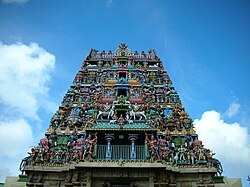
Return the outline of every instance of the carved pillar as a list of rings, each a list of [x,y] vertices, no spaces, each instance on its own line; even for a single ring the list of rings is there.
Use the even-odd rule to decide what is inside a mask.
[[[71,179],[72,181],[72,172],[66,172],[65,177],[65,186],[67,187],[68,186],[72,186]]]
[[[152,187],[154,186],[154,178],[155,177],[151,176],[149,178],[149,186],[153,186]]]
[[[77,171],[73,171],[72,180],[73,186],[80,186],[80,182],[78,180],[79,176],[79,172]]]
[[[111,145],[110,145],[112,140],[114,139],[114,134],[105,134],[105,138],[107,141],[106,151],[106,155],[105,156],[106,160],[110,160],[112,155]]]
[[[91,171],[88,171],[86,174],[87,178],[86,185],[86,187],[91,187],[92,183],[92,179],[91,174],[92,176]]]
[[[176,177],[175,173],[170,173],[169,176],[169,182],[170,182],[169,186],[172,187],[176,187]]]
[[[129,137],[128,137],[131,142],[131,147],[130,158],[131,160],[135,160],[136,158],[135,142],[138,138],[138,134],[129,134]]]

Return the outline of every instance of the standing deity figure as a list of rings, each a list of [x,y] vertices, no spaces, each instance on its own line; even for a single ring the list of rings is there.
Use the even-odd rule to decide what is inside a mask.
[[[85,144],[83,156],[83,160],[84,158],[85,160],[86,156],[94,156],[92,155],[94,151],[94,147],[97,142],[97,133],[96,133],[94,138],[92,139],[91,140],[91,135],[90,133],[87,139],[86,138]]]
[[[165,139],[159,138],[157,142],[158,159],[159,160],[161,160],[167,158],[167,156],[169,149],[165,146],[167,146],[167,143]]]
[[[191,164],[195,164],[195,156],[196,158],[194,151],[192,150],[191,149],[189,153],[190,159]]]
[[[76,140],[76,144],[75,149],[80,150],[84,147],[85,141],[85,140],[82,135],[80,138]]]
[[[189,130],[188,132],[187,130],[187,133],[184,138],[185,140],[185,147],[189,148],[187,149],[190,150],[192,143],[193,138],[192,137]]]
[[[206,147],[205,149],[203,145],[201,145],[199,149],[198,161],[199,160],[206,160]]]
[[[179,161],[182,163],[184,163],[186,160],[186,153],[187,149],[181,146],[182,147],[178,148],[178,153],[177,153],[179,157]]]
[[[148,152],[151,160],[154,160],[156,157],[156,146],[157,142],[154,137],[155,136],[151,135],[151,139],[149,141],[148,136],[146,133],[146,141],[148,148]]]
[[[70,159],[70,153],[67,151],[65,154],[65,163],[69,163]]]
[[[54,129],[53,130],[49,137],[49,143],[51,148],[54,148],[56,146],[57,138],[57,134]]]

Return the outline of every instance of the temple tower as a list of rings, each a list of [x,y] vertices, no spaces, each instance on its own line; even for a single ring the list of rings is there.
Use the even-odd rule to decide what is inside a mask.
[[[58,109],[53,116],[44,138],[40,140],[39,144],[32,149],[29,156],[23,159],[21,168],[28,176],[27,186],[58,186],[115,187],[189,187],[214,187],[213,177],[217,174],[221,174],[222,170],[220,163],[217,159],[212,158],[213,154],[208,148],[204,147],[194,129],[192,120],[187,113],[172,82],[155,50],[150,49],[148,53],[131,52],[126,44],[121,44],[115,52],[99,52],[93,48],[83,62],[81,68],[75,77],[72,84],[63,99]]]

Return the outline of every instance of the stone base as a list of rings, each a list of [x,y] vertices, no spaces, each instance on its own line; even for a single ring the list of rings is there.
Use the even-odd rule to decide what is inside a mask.
[[[155,162],[157,163],[140,162],[132,161],[120,163],[113,161],[98,161],[94,162],[82,162],[61,166],[26,166],[25,171],[28,176],[27,186],[47,186],[51,187],[55,186],[86,187],[159,187],[194,187],[199,186],[210,187],[214,186],[213,181],[213,177],[216,172],[215,168],[201,167],[190,167],[182,166],[184,167],[169,165],[170,164]]]

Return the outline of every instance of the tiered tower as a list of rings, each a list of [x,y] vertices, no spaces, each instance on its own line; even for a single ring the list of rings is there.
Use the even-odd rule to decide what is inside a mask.
[[[140,187],[177,186],[213,186],[213,178],[217,172],[221,173],[222,169],[218,160],[212,158],[213,154],[209,149],[205,148],[195,132],[192,121],[182,104],[180,99],[160,59],[152,48],[148,53],[135,51],[133,54],[126,44],[121,44],[115,52],[102,52],[92,49],[87,57],[83,62],[80,70],[75,77],[73,83],[65,95],[61,104],[53,116],[44,138],[40,140],[39,144],[32,149],[29,156],[22,160],[21,168],[28,176],[27,186],[72,186],[115,187],[136,186]]]

